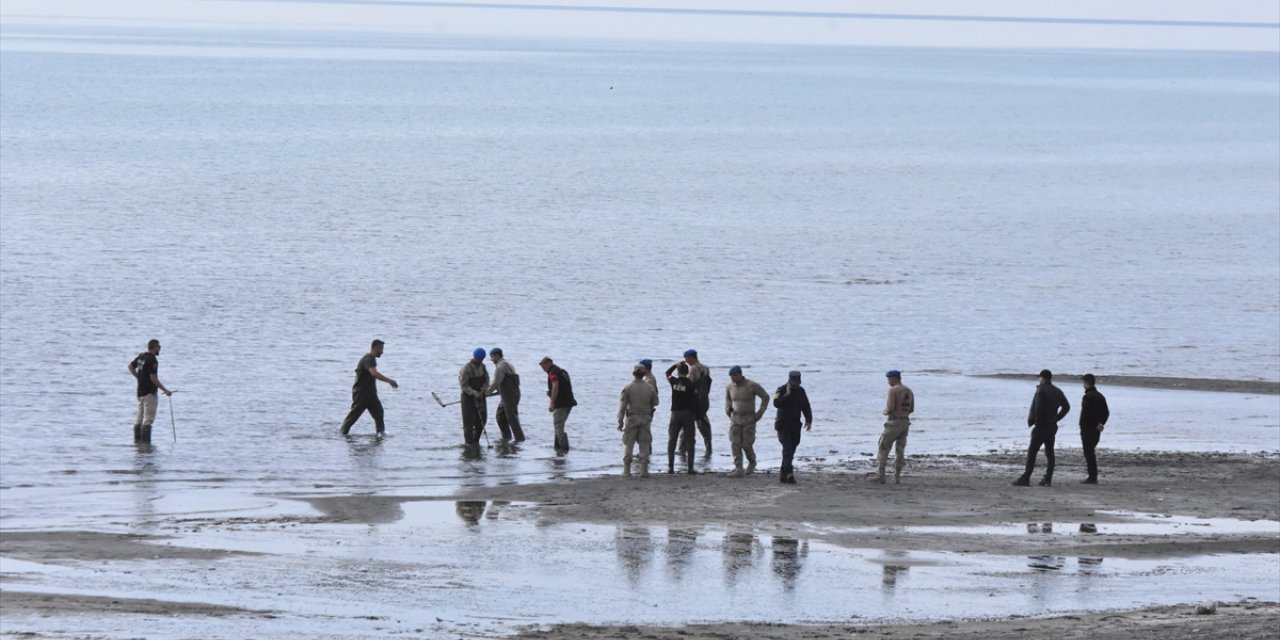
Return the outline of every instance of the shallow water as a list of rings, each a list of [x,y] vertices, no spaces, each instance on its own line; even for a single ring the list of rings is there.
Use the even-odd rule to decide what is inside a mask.
[[[1271,598],[1275,591],[1280,569],[1273,555],[1248,554],[1152,560],[1046,556],[1013,557],[871,549],[844,549],[808,539],[765,535],[747,530],[531,523],[513,513],[530,507],[516,502],[407,502],[400,520],[380,525],[327,525],[255,524],[249,519],[230,527],[193,527],[178,544],[268,554],[211,561],[168,561],[87,563],[69,568],[5,561],[4,571],[41,577],[35,590],[201,602],[272,610],[274,618],[211,619],[200,622],[203,638],[278,632],[328,638],[419,632],[426,637],[456,637],[467,632],[498,634],[520,625],[575,621],[669,624],[724,621],[856,622],[1047,614],[1213,599]],[[130,615],[94,619],[12,619],[11,630],[57,630],[127,637],[138,620]],[[146,627],[158,635],[180,634],[190,621],[148,618]]]
[[[460,487],[614,473],[619,461],[614,404],[634,360],[650,356],[660,368],[690,346],[700,349],[721,390],[733,363],[770,389],[801,369],[818,422],[801,447],[802,461],[866,459],[879,433],[885,369],[902,368],[919,401],[908,452],[959,454],[1024,448],[1031,385],[963,374],[1053,370],[1280,380],[1280,61],[1266,55],[616,45],[536,41],[500,42],[397,36],[3,26],[0,45],[0,524],[13,529],[158,529],[165,520],[305,508],[275,495],[450,495]],[[1280,397],[1268,396],[1105,388],[1114,414],[1101,446],[1116,449],[1268,451],[1280,450]],[[463,456],[456,410],[438,408],[429,393],[450,397],[463,359],[476,346],[502,346],[523,377],[528,443]],[[350,440],[336,437],[355,363],[374,336],[389,342],[380,367],[403,386],[384,393],[390,436],[374,441],[367,419]],[[128,443],[134,394],[124,366],[151,336],[162,340],[161,379],[181,392],[163,403],[151,452]],[[547,353],[573,373],[581,404],[568,423],[575,450],[564,460],[553,458],[536,360]],[[283,600],[300,616],[321,615],[323,601],[361,599],[362,582],[322,581],[381,547],[367,543]],[[177,569],[156,579],[106,577],[97,589],[163,593],[183,580]],[[562,605],[528,588],[522,620],[553,619]],[[369,578],[403,620],[421,619],[377,574]],[[717,469],[727,467],[725,421],[713,414]],[[833,551],[811,544],[807,574],[825,571]],[[758,445],[766,466],[779,459],[766,419]],[[604,550],[618,546],[617,532],[592,529],[584,538]],[[405,535],[404,524],[369,527],[368,537]],[[700,552],[716,568],[725,553],[716,545]],[[318,531],[318,548],[351,528]],[[843,555],[833,566],[876,574]],[[497,569],[465,555],[478,577]],[[1073,413],[1059,441],[1073,448]],[[440,577],[411,570],[403,583]],[[451,615],[482,615],[461,605]]]

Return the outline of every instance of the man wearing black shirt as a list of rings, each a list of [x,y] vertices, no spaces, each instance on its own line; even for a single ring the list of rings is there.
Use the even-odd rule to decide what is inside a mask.
[[[801,371],[790,371],[787,384],[778,387],[773,397],[773,404],[777,411],[775,422],[775,429],[782,447],[782,461],[780,471],[780,483],[796,484],[793,466],[793,458],[801,438],[801,416],[804,418],[803,430],[811,430],[813,420],[810,403],[805,390],[801,385]]]
[[[1096,377],[1092,374],[1086,374],[1081,378],[1084,390],[1079,421],[1080,432],[1084,456],[1086,460],[1088,473],[1087,478],[1082,481],[1083,484],[1097,484],[1098,471],[1095,451],[1102,432],[1109,417],[1109,409],[1105,398],[1096,388]]]
[[[668,474],[674,473],[674,458],[678,439],[684,446],[683,451],[687,461],[687,474],[694,474],[695,419],[698,405],[698,396],[693,383],[688,376],[690,366],[683,361],[670,366],[665,372],[665,376],[671,387],[671,415],[669,424],[667,450],[668,458]]]
[[[340,431],[342,435],[347,435],[352,426],[367,409],[375,422],[376,434],[380,436],[384,434],[385,429],[383,407],[377,395],[376,381],[381,380],[387,383],[394,389],[398,388],[397,381],[379,372],[377,368],[377,358],[381,356],[384,350],[384,342],[376,339],[372,342],[370,351],[361,358],[355,370],[355,381],[352,388],[352,406],[342,425]]]
[[[1052,384],[1052,372],[1046,369],[1040,372],[1038,385],[1028,415],[1028,426],[1032,428],[1031,437],[1024,474],[1012,483],[1016,486],[1029,486],[1029,481],[1035,465],[1037,455],[1042,445],[1045,450],[1046,472],[1039,486],[1050,486],[1055,463],[1054,444],[1059,421],[1069,413],[1070,406],[1063,392]]]
[[[153,421],[157,413],[158,399],[158,390],[164,392],[167,397],[172,394],[158,379],[158,356],[162,348],[158,340],[153,339],[148,342],[147,351],[141,353],[126,367],[136,380],[137,411],[133,428],[135,442],[149,443]]]

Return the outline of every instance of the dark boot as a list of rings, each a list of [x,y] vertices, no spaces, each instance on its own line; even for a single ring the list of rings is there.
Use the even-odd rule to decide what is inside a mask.
[[[1016,480],[1012,482],[1013,486],[1021,486],[1023,487],[1030,486],[1029,478],[1025,475],[1020,477]]]
[[[151,433],[152,425],[143,425],[141,428],[141,437],[138,441],[148,443],[151,441]]]
[[[1081,481],[1081,484],[1094,485],[1098,484],[1098,479],[1094,476],[1090,476],[1085,479]]]
[[[140,424],[134,424],[133,427],[134,441],[138,442],[142,441],[142,428]]]
[[[1051,484],[1052,476],[1047,474],[1046,474],[1038,484],[1040,486],[1048,487],[1052,485]]]

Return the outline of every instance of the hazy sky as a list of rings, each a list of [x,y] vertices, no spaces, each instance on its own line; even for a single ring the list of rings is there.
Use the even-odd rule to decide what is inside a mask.
[[[457,35],[612,38],[691,41],[923,46],[1062,47],[1280,51],[1280,2],[1269,0],[1143,0],[1058,2],[998,0],[892,2],[865,0],[564,0],[549,2],[507,2],[396,0],[4,0],[0,5],[0,21],[9,31],[33,24],[78,24],[192,26],[236,25],[263,28],[384,30]]]

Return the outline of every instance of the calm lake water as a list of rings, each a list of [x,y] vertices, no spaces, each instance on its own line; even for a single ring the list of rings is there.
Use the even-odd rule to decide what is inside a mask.
[[[6,528],[105,528],[156,517],[156,496],[138,502],[137,478],[160,488],[168,516],[200,510],[217,496],[300,490],[447,494],[459,486],[613,472],[617,466],[616,397],[636,359],[652,357],[660,370],[691,346],[712,366],[717,400],[733,363],[770,389],[801,368],[819,417],[800,454],[860,458],[875,448],[886,368],[902,369],[919,397],[912,453],[969,453],[1023,446],[1031,384],[969,378],[966,374],[1054,371],[1280,380],[1280,62],[1274,55],[757,47],[464,40],[380,35],[6,26],[0,34],[0,514]],[[1115,413],[1104,448],[1280,450],[1280,401],[1274,396],[1106,389]],[[522,450],[463,460],[457,413],[434,404],[430,391],[452,399],[458,370],[475,346],[501,346],[523,377],[528,442]],[[388,342],[380,368],[403,386],[382,392],[391,436],[381,446],[337,437],[355,364],[375,336]],[[140,457],[130,443],[134,384],[124,367],[152,336],[162,341],[161,380],[181,392],[161,403],[156,452]],[[573,374],[581,405],[569,420],[576,448],[566,462],[552,459],[538,360],[549,354]],[[728,464],[724,419],[714,420],[718,469]],[[761,456],[777,463],[765,428]]]

